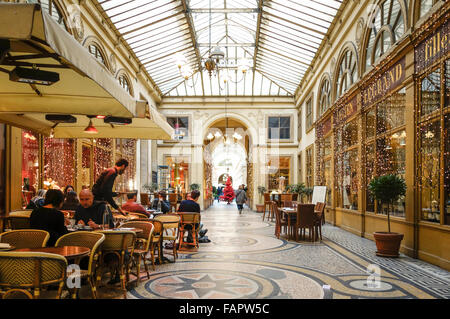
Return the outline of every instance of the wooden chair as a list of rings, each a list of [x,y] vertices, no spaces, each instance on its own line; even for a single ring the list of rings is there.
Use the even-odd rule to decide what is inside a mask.
[[[101,252],[99,260],[99,268],[97,272],[97,288],[99,285],[106,265],[105,262],[105,257],[112,254],[118,258],[118,269],[120,273],[120,279],[121,287],[125,299],[127,298],[126,293],[126,280],[129,276],[129,266],[130,262],[125,262],[125,253],[128,251],[131,257],[133,255],[136,238],[136,232],[122,230],[120,231],[97,231],[105,235],[105,239],[102,244],[101,248]]]
[[[33,300],[39,298],[41,289],[44,287],[57,284],[58,288],[56,298],[60,299],[66,278],[66,271],[68,264],[66,258],[60,255],[56,254],[32,252],[0,252],[0,288],[7,290],[2,298],[10,297],[12,293],[16,294],[20,291],[25,295],[29,297],[32,291]]]
[[[281,194],[280,198],[281,202],[282,203],[286,201],[293,201],[293,194],[289,194],[291,193],[287,194]]]
[[[81,270],[79,275],[80,279],[86,278],[90,286],[93,299],[97,299],[96,283],[95,278],[95,272],[97,268],[97,263],[99,255],[99,249],[101,245],[105,239],[105,235],[101,233],[97,232],[88,232],[80,231],[66,234],[60,237],[55,244],[55,247],[66,246],[78,246],[90,248],[89,262],[87,270]],[[73,288],[72,293],[72,298],[77,298],[78,288]]]
[[[160,221],[163,225],[163,229],[164,231],[162,235],[162,240],[171,242],[173,245],[173,257],[174,263],[178,256],[177,251],[177,247],[176,243],[179,235],[179,228],[181,217],[177,214],[172,214],[168,213],[166,214],[162,214],[155,217],[154,219]]]
[[[133,219],[133,221],[137,219],[145,219],[145,218],[149,219],[149,218],[146,214],[135,212],[130,212],[129,215],[132,216],[136,216],[136,219]]]
[[[160,221],[152,219],[147,219],[147,222],[149,222],[153,224],[153,230],[152,235],[150,241],[150,248],[151,259],[153,270],[155,270],[155,265],[154,254],[156,248],[158,251],[158,259],[160,264],[162,264],[161,253],[162,237],[163,239],[162,233],[163,235],[163,225]]]
[[[316,237],[317,239],[317,235],[320,235],[320,240],[322,240],[322,232],[321,228],[324,223],[324,216],[326,204],[322,202],[317,202],[314,209],[315,215],[315,225],[314,223]]]
[[[138,258],[135,262],[136,268],[136,276],[140,282],[140,269],[141,261],[143,261],[144,265],[147,275],[147,279],[151,278],[150,277],[148,267],[146,262],[148,254],[150,250],[151,239],[153,232],[154,227],[152,223],[148,221],[130,221],[123,224],[120,228],[125,228],[129,227],[134,228],[138,228],[144,231],[140,233],[136,233],[136,243],[133,256]]]
[[[275,236],[279,239],[281,231],[281,228],[284,227],[286,233],[286,229],[288,225],[287,219],[283,218],[281,210],[278,207],[276,202],[272,200],[271,209],[272,210],[275,217],[276,222],[275,227]]]
[[[269,211],[268,216],[268,220],[269,220],[271,213],[271,208],[272,202],[270,197],[270,193],[264,193],[264,207],[263,218],[263,222],[265,218],[265,214],[267,210],[268,209],[266,208],[267,206]],[[273,216],[272,217],[273,219]]]
[[[172,208],[173,206],[175,213],[177,210],[178,195],[175,193],[169,193],[168,196],[168,200],[170,204],[170,211],[172,211]]]
[[[294,206],[294,202],[290,200],[286,200],[282,202],[282,207],[288,207],[293,208]]]
[[[179,245],[178,249],[181,249],[183,244],[190,245],[195,246],[193,247],[198,247],[198,235],[201,217],[200,218],[200,213],[186,212],[180,212],[177,214],[181,217],[179,235]],[[185,227],[189,225],[193,228],[190,229],[193,238],[193,242],[191,243],[184,241],[184,235],[186,231],[190,231]]]
[[[13,246],[17,249],[24,248],[36,248],[45,247],[50,237],[50,235],[47,231],[34,229],[23,229],[21,230],[14,230],[6,232],[0,234],[0,243],[8,243]]]
[[[315,215],[314,210],[315,204],[299,204],[297,207],[297,213],[295,227],[295,234],[296,240],[298,240],[299,232],[300,230],[300,237],[304,239],[306,234],[306,228],[310,229],[309,230],[309,237],[310,241],[314,241],[314,233]]]

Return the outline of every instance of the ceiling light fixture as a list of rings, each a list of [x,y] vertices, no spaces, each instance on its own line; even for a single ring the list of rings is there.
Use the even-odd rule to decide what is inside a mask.
[[[85,128],[84,132],[88,134],[98,134],[98,131],[94,126],[92,122],[92,119],[89,120],[89,125]]]

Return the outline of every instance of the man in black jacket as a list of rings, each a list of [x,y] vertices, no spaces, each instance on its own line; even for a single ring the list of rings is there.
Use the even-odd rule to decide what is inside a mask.
[[[156,211],[160,210],[163,213],[168,213],[170,210],[170,204],[167,200],[165,191],[160,191],[158,194],[158,198],[155,198],[152,205],[152,209],[156,210]],[[160,209],[158,209],[158,205],[160,202]]]
[[[121,213],[125,215],[121,208],[117,205],[113,198],[119,194],[112,191],[116,177],[123,174],[123,173],[128,166],[128,161],[124,159],[120,159],[120,160],[116,162],[115,166],[104,171],[98,178],[93,187],[92,192],[96,201],[107,201],[110,205]]]
[[[179,209],[178,207],[178,212],[193,212],[200,213],[200,207],[197,201],[200,195],[200,191],[196,190],[195,190],[191,192],[191,199],[183,200],[180,204]],[[190,224],[185,227],[188,231],[188,242],[192,242],[193,241],[192,236]],[[202,229],[203,225],[204,224],[200,223],[199,232],[199,237],[203,237],[206,233],[208,229],[204,230]]]
[[[113,219],[111,213],[107,208],[105,202],[94,201],[94,197],[92,193],[89,189],[85,189],[80,192],[79,197],[80,204],[77,208],[74,215],[75,222],[76,224],[87,225],[94,229],[98,229],[104,222],[103,217],[105,213],[107,217],[106,219],[108,223],[110,228],[114,228],[114,224]]]

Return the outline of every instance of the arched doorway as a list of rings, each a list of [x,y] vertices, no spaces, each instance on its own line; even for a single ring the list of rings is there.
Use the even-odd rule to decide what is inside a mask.
[[[253,188],[252,173],[253,167],[249,160],[251,151],[251,137],[245,124],[241,121],[233,117],[228,117],[228,119],[224,118],[219,119],[210,124],[205,133],[204,138],[204,185],[212,191],[213,186],[216,187],[223,186],[226,181],[226,177],[231,176],[233,188],[237,189],[239,185],[244,184],[248,187],[248,197],[252,197]]]

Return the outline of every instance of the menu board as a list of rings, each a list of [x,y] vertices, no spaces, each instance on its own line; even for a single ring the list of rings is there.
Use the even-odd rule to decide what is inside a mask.
[[[317,202],[321,202],[325,203],[326,201],[326,193],[327,187],[325,186],[314,186],[312,198],[312,202],[313,204],[317,204]]]

